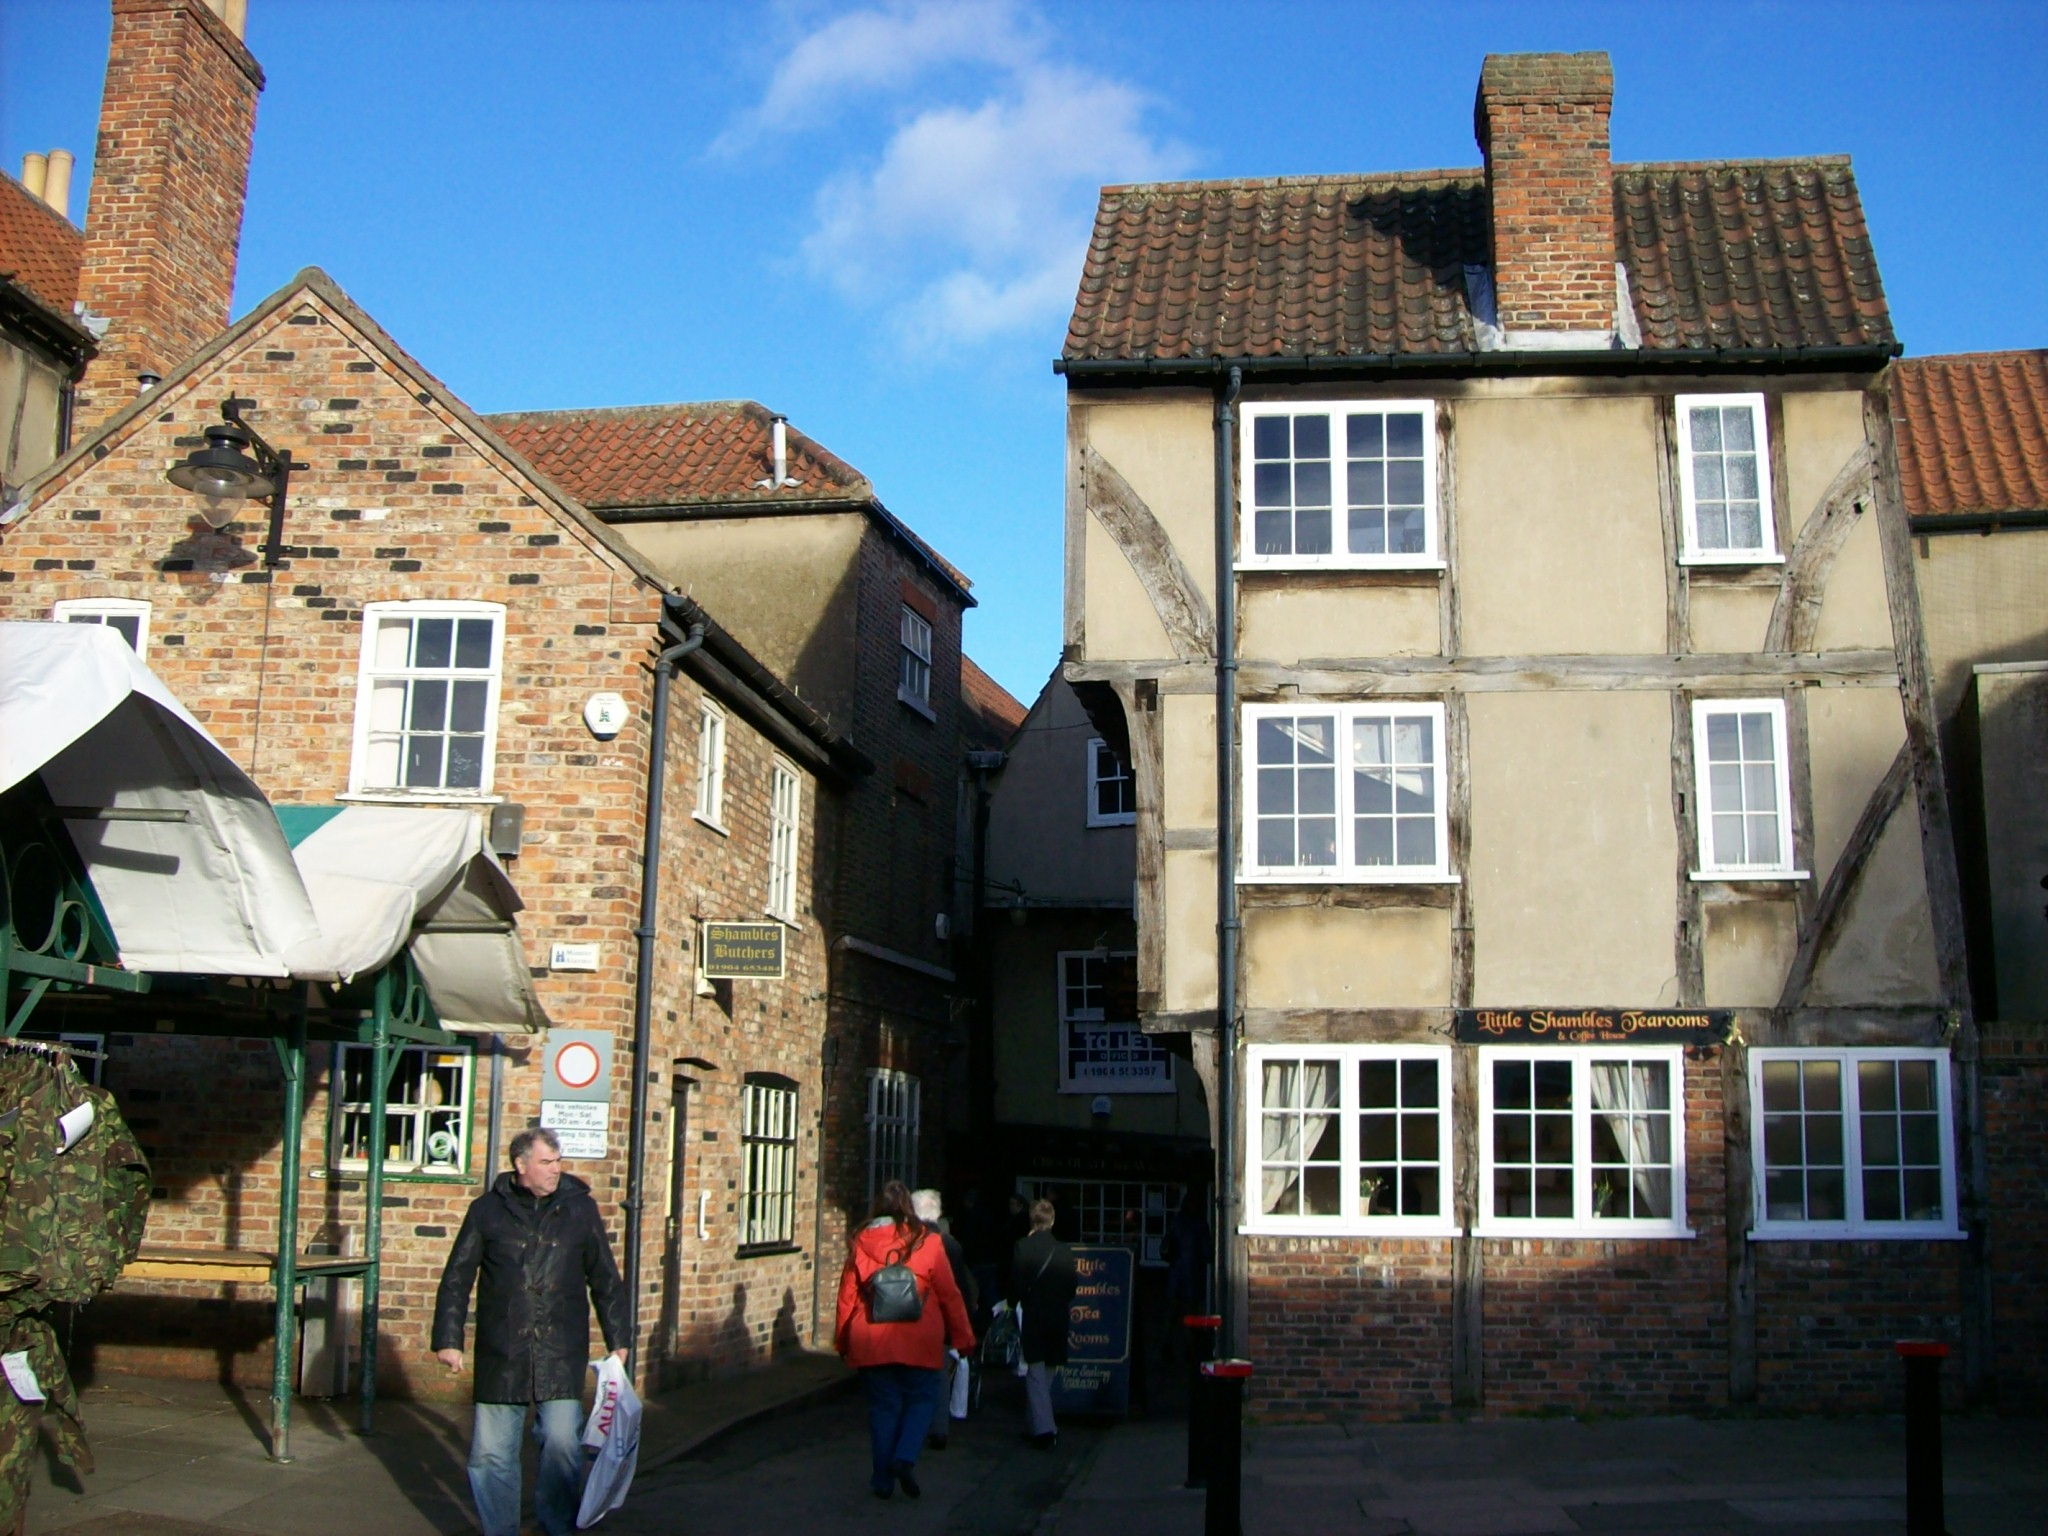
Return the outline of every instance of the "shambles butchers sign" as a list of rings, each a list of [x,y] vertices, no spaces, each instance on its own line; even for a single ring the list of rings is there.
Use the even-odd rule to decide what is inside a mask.
[[[1731,1035],[1732,1014],[1729,1010],[1576,1008],[1530,1008],[1459,1009],[1455,1012],[1454,1037],[1464,1043],[1645,1044],[1712,1045],[1726,1043]]]
[[[785,928],[780,922],[746,923],[709,922],[702,924],[702,971],[708,979],[782,979],[785,969]]]

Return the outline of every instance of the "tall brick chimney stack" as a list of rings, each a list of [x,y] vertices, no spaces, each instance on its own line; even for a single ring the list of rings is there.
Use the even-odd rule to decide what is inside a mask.
[[[225,327],[229,319],[262,71],[231,25],[201,0],[113,0],[113,24],[78,295],[88,312],[111,322],[76,394],[78,430],[89,430],[134,398],[140,373],[164,375]],[[241,5],[222,5],[238,21]]]
[[[1489,55],[1484,61],[1475,106],[1475,132],[1484,157],[1491,214],[1495,290],[1500,326],[1508,331],[1613,332],[1616,314],[1615,238],[1609,126],[1613,91],[1611,60],[1604,52]]]

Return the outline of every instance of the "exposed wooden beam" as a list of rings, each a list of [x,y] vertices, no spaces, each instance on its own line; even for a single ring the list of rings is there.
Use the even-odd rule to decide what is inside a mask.
[[[1676,656],[1600,655],[1320,658],[1297,664],[1256,659],[1239,663],[1240,696],[1246,699],[1288,697],[1332,699],[1492,692],[1698,689],[1702,691],[1777,691],[1793,683],[1898,688],[1898,662],[1891,650],[1855,649],[1799,654],[1719,653]],[[1152,676],[1163,694],[1212,694],[1214,667],[1165,657],[1129,661],[1069,661],[1065,671],[1070,681],[1117,682]]]
[[[1184,662],[1212,658],[1215,650],[1215,623],[1211,609],[1157,517],[1117,470],[1091,445],[1083,445],[1080,452],[1082,486],[1088,512],[1116,543],[1143,587],[1178,659]]]
[[[1462,882],[1438,884],[1258,883],[1240,885],[1240,903],[1245,910],[1308,908],[1367,910],[1402,909],[1446,909],[1456,907],[1456,893],[1464,888]]]
[[[1671,733],[1669,760],[1674,831],[1677,844],[1675,879],[1677,919],[1674,935],[1674,966],[1680,1007],[1701,1006],[1705,1001],[1703,929],[1703,896],[1698,882],[1690,878],[1699,858],[1699,848],[1692,733],[1691,694],[1676,690],[1670,695]]]
[[[1805,652],[1813,646],[1828,582],[1835,560],[1872,499],[1870,447],[1866,442],[1850,455],[1801,529],[1787,559],[1780,591],[1769,620],[1764,648],[1768,652]]]
[[[1848,908],[1860,888],[1871,857],[1892,816],[1904,800],[1913,776],[1909,749],[1902,745],[1879,783],[1873,788],[1828,877],[1809,919],[1801,922],[1798,946],[1787,972],[1778,1007],[1791,1010],[1804,1006],[1814,970],[1835,939]]]
[[[1164,789],[1164,759],[1161,720],[1156,691],[1133,682],[1116,685],[1116,695],[1123,708],[1137,810],[1135,826],[1136,882],[1137,984],[1140,1008],[1156,1008],[1163,995],[1163,949],[1166,930],[1163,875],[1166,840],[1161,831]]]

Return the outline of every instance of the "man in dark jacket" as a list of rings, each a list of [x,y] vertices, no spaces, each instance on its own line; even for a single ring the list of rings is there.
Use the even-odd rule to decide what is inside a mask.
[[[537,1128],[516,1134],[510,1145],[513,1172],[499,1175],[487,1193],[472,1201],[439,1285],[432,1338],[437,1357],[453,1372],[462,1369],[464,1327],[471,1291],[481,1271],[476,1310],[475,1416],[468,1471],[484,1536],[518,1536],[521,1494],[520,1438],[530,1404],[537,1408],[542,1447],[535,1493],[536,1515],[547,1536],[572,1536],[584,1459],[580,1441],[581,1395],[587,1370],[591,1299],[595,1299],[605,1343],[623,1363],[627,1355],[627,1298],[597,1206],[585,1182],[562,1171],[559,1139],[552,1131]]]
[[[1028,1208],[1032,1232],[1015,1245],[1004,1299],[1022,1307],[1021,1353],[1025,1366],[1027,1437],[1039,1449],[1052,1449],[1058,1441],[1051,1400],[1052,1370],[1066,1363],[1071,1308],[1079,1277],[1075,1251],[1054,1237],[1055,1209],[1051,1202],[1040,1198]]]

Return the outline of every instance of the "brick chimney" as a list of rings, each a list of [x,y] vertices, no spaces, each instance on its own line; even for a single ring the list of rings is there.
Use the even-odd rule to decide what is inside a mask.
[[[1510,331],[1613,333],[1617,307],[1616,256],[1609,126],[1613,89],[1611,62],[1604,52],[1489,55],[1484,61],[1475,106],[1475,132],[1484,157],[1491,214],[1495,291],[1500,327]]]
[[[229,322],[261,70],[231,25],[201,0],[113,0],[113,23],[78,294],[87,311],[111,322],[77,392],[76,421],[87,432],[134,397],[139,373],[166,375]],[[238,21],[242,6],[222,5]]]

